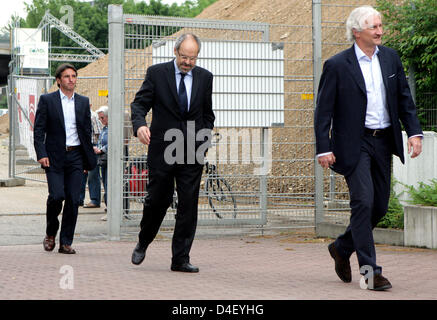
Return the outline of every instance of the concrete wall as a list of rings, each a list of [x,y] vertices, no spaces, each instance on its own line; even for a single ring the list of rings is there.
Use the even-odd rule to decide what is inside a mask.
[[[437,207],[408,206],[404,206],[404,242],[405,246],[413,246],[437,249]]]
[[[430,179],[437,178],[437,158],[437,133],[432,131],[425,131],[423,141],[422,140],[423,148],[422,153],[416,158],[412,159],[408,153],[407,144],[407,136],[405,132],[403,132],[405,162],[404,166],[397,156],[393,157],[393,178],[402,183],[408,185],[412,185],[417,187],[419,182],[430,183]],[[394,191],[398,194],[404,191],[399,197],[399,198],[404,205],[409,204],[404,201],[410,199],[405,187],[404,187],[398,183],[394,187]]]

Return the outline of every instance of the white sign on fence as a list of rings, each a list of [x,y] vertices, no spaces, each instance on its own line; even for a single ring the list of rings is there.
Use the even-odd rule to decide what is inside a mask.
[[[213,89],[213,108],[216,116],[215,127],[269,127],[284,124],[284,52],[281,46],[273,43],[259,42],[225,41],[203,41],[197,65],[203,67],[212,72],[214,76]],[[174,49],[175,40],[162,40],[153,44],[152,60],[153,64],[166,62],[174,58]]]
[[[37,79],[16,79],[16,96],[20,105],[17,109],[17,113],[19,130],[20,144],[26,148],[30,158],[36,161],[36,155],[33,144],[33,128],[38,100],[37,87]]]
[[[23,55],[23,60],[22,68],[27,69],[48,69],[49,66],[48,61],[48,42],[31,42],[27,43],[22,43],[20,47],[20,51]]]

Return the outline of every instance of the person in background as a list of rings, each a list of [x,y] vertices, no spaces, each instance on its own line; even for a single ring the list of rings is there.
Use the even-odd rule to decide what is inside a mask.
[[[132,129],[132,125],[130,116],[128,111],[124,111],[123,136],[123,166],[125,173],[125,178],[129,179],[128,167],[129,161],[129,142],[132,135],[133,134]],[[129,184],[125,182],[123,189],[123,217],[130,220],[129,213],[130,206],[129,191]]]
[[[108,151],[108,106],[101,106],[96,112],[101,123],[102,123],[103,127],[98,140],[97,146],[94,147],[94,153],[98,156],[97,163],[100,169],[100,175],[103,183],[104,189],[104,202],[107,207],[107,173]],[[107,213],[102,218],[105,222],[107,219]]]
[[[99,166],[94,169],[84,173],[80,198],[80,206],[84,206],[84,208],[99,208],[101,201],[101,182]],[[97,146],[98,140],[103,127],[98,117],[97,113],[92,110],[92,106],[90,103],[91,113],[92,135],[92,143],[93,147]],[[89,191],[90,201],[88,204],[84,205],[86,187],[87,181]],[[97,160],[97,154],[96,157]]]

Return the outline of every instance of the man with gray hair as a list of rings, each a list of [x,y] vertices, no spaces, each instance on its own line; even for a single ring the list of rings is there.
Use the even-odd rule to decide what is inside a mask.
[[[131,105],[131,114],[133,133],[142,143],[148,145],[147,163],[149,168],[149,180],[143,210],[143,217],[140,224],[139,240],[132,254],[132,263],[138,265],[144,260],[146,250],[157,234],[166,212],[173,200],[173,195],[175,184],[178,197],[176,220],[172,242],[172,256],[171,271],[198,272],[200,269],[191,264],[189,254],[196,231],[198,198],[203,166],[197,155],[206,151],[204,147],[209,139],[208,135],[203,135],[202,142],[198,139],[202,132],[211,132],[215,118],[212,108],[212,91],[213,75],[208,71],[195,65],[200,49],[200,40],[193,34],[188,33],[180,36],[176,41],[174,48],[175,59],[169,62],[154,65],[148,68],[145,80]],[[145,117],[152,108],[153,114],[150,129],[146,122]]]
[[[401,121],[408,136],[407,148],[412,158],[417,157],[422,151],[422,132],[400,58],[394,50],[381,45],[382,25],[380,13],[370,6],[363,6],[353,10],[346,22],[348,40],[354,41],[352,47],[332,57],[325,62],[319,86],[314,121],[316,144],[316,152],[319,164],[324,168],[329,168],[344,176],[349,189],[351,212],[350,223],[345,232],[328,246],[329,252],[335,262],[335,270],[340,279],[345,282],[351,282],[352,278],[349,257],[356,251],[361,274],[365,275],[368,290],[386,290],[393,286],[382,274],[382,268],[376,264],[376,255],[372,230],[387,212],[390,192],[392,154],[396,155],[404,162]]]

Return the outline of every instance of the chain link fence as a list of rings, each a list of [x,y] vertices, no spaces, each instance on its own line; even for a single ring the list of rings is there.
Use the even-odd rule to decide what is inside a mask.
[[[124,93],[123,106],[118,115],[130,113],[130,105],[143,80],[148,66],[173,59],[173,47],[175,39],[183,32],[191,32],[197,35],[203,43],[197,64],[210,70],[214,73],[213,106],[216,117],[215,133],[220,137],[209,151],[201,186],[199,205],[199,225],[256,226],[299,227],[314,227],[314,160],[313,122],[312,25],[286,25],[230,21],[218,21],[127,15],[123,15],[119,22],[119,35],[110,32],[110,37],[116,37],[113,41],[123,43],[123,47],[117,49],[124,64],[120,70],[124,78],[124,87],[119,91]],[[118,167],[124,169],[123,182],[116,190],[123,190],[123,200],[112,204],[130,213],[131,219],[121,222],[126,226],[137,224],[141,216],[144,193],[137,192],[143,178],[137,171],[132,172],[130,164],[146,163],[147,148],[135,138],[130,138],[127,142],[124,160]],[[212,180],[220,182],[226,195],[218,197],[208,189]],[[175,208],[169,208],[164,224],[171,225],[174,220]],[[131,125],[127,119],[123,128],[108,128],[116,131],[116,136]],[[110,100],[110,106],[120,104]],[[116,70],[112,76],[120,77]],[[312,4],[306,4],[310,11]],[[114,99],[119,95],[116,90]]]
[[[191,32],[199,36],[203,46],[197,64],[210,70],[214,73],[213,108],[216,115],[215,140],[209,151],[202,181],[199,203],[199,226],[231,226],[241,228],[314,228],[318,222],[347,224],[350,215],[348,191],[343,177],[315,165],[313,119],[317,86],[323,62],[333,55],[352,46],[345,38],[345,21],[352,9],[376,1],[344,0],[301,2],[302,8],[314,15],[307,25],[295,25],[131,15],[123,14],[121,7],[110,5],[109,10],[109,55],[102,60],[108,67],[108,76],[79,77],[76,92],[90,97],[94,110],[103,105],[110,105],[109,132],[110,152],[108,166],[108,231],[110,239],[119,239],[121,227],[138,226],[142,213],[143,199],[147,192],[147,148],[133,137],[130,119],[130,105],[144,78],[149,65],[172,60],[174,40],[182,33]],[[14,132],[11,175],[45,182],[45,176],[31,155],[30,147],[21,151],[20,115],[30,132],[33,124],[31,107],[20,104],[18,82],[35,92],[34,107],[40,94],[57,89],[53,84],[53,78],[34,78],[13,76],[9,89],[12,94],[11,132]],[[418,115],[433,127],[436,122],[436,94],[417,96],[422,112]],[[163,225],[173,226],[177,203],[176,194],[174,203],[169,209]],[[220,193],[212,191],[219,183]],[[122,219],[122,213],[128,214],[129,219]],[[148,114],[148,124],[153,115]]]

